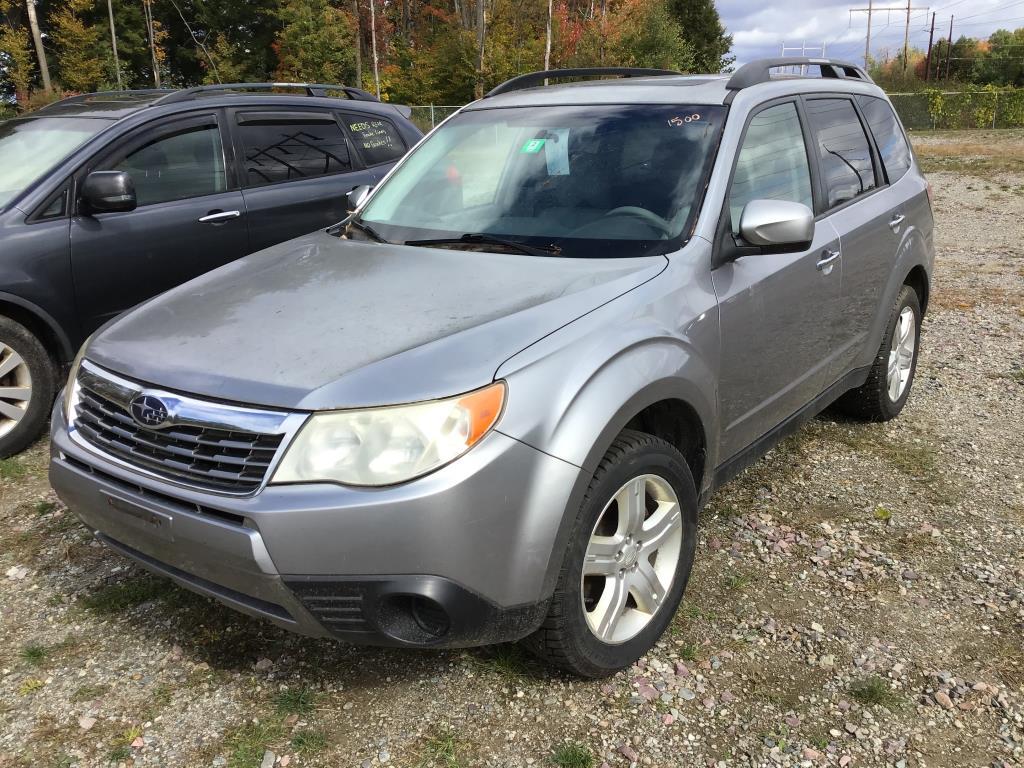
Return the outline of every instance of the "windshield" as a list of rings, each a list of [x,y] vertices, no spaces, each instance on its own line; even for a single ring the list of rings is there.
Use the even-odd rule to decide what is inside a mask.
[[[89,118],[43,117],[39,118],[23,118],[0,122],[0,209],[6,205],[91,137],[110,124],[108,120]]]
[[[591,105],[587,106],[524,107],[466,111],[453,118],[428,137],[374,195],[360,215],[358,222],[381,238],[394,242],[436,241],[450,238],[476,250],[491,250],[514,241],[558,255],[584,257],[626,257],[668,252],[677,247],[689,234],[699,206],[725,113],[724,106]]]

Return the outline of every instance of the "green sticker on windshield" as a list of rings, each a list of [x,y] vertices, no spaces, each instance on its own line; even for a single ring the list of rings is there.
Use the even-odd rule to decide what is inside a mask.
[[[531,139],[524,144],[521,150],[521,153],[528,154],[534,154],[539,153],[544,146],[547,139]]]

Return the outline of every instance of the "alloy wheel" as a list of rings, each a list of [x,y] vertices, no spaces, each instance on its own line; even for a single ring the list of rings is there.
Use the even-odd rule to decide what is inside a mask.
[[[28,410],[32,393],[32,383],[28,366],[20,354],[11,347],[0,341],[0,437],[7,435],[18,425]]]
[[[583,565],[581,599],[588,626],[595,637],[607,644],[620,644],[634,637],[647,626],[661,607],[672,585],[679,561],[683,536],[683,523],[678,497],[668,482],[660,476],[647,474],[629,480],[617,491],[599,516],[589,540]]]
[[[916,341],[916,318],[912,307],[904,307],[900,314],[893,332],[887,371],[887,391],[891,402],[897,402],[903,394],[909,381],[914,360]]]

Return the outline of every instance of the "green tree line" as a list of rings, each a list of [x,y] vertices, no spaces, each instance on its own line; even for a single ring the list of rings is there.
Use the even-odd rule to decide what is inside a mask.
[[[711,0],[195,0],[193,0],[0,0],[0,103],[29,109],[65,94],[121,88],[180,87],[203,83],[286,81],[341,83],[380,91],[384,99],[408,103],[462,104],[512,75],[550,67],[617,65],[660,67],[691,71],[718,71],[729,66],[731,41]]]

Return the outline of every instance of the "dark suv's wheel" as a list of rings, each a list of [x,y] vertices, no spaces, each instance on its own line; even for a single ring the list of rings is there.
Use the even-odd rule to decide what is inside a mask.
[[[540,629],[523,642],[528,648],[548,662],[583,677],[603,677],[629,666],[652,647],[671,621],[681,599],[692,568],[696,540],[697,500],[692,476],[682,455],[671,444],[645,433],[624,431],[611,446],[592,479],[571,537],[548,614]]]
[[[885,421],[895,418],[902,410],[909,396],[916,369],[921,325],[921,309],[917,293],[909,286],[904,285],[901,289],[894,306],[880,347],[866,381],[862,386],[847,393],[836,403],[839,409],[850,416],[869,421]]]
[[[0,458],[8,457],[22,450],[40,435],[54,399],[56,372],[54,362],[41,342],[28,329],[11,319],[0,316]]]

